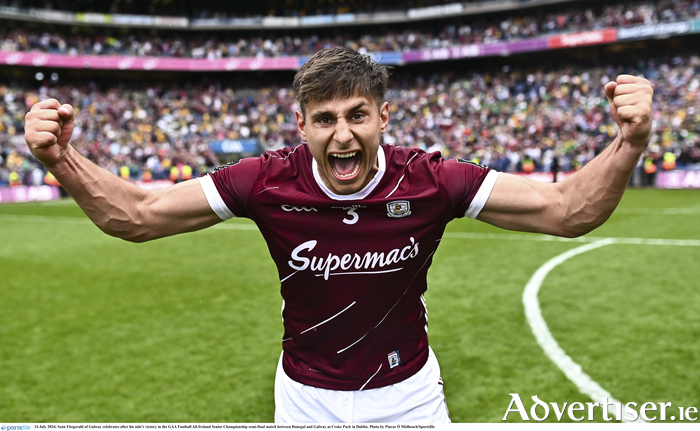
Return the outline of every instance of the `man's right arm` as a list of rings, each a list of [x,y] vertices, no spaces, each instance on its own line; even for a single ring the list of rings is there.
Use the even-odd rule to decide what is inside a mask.
[[[73,131],[73,108],[69,105],[62,105],[53,98],[35,104],[25,118],[25,139],[32,153],[58,180],[63,188],[67,190],[86,214],[101,230],[110,235],[134,242],[140,242],[204,228],[218,223],[222,220],[211,208],[198,181],[191,180],[163,189],[154,191],[142,189],[97,166],[82,156],[68,144]]]

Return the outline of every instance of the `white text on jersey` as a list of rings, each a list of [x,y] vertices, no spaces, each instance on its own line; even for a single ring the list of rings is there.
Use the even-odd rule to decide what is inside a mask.
[[[287,212],[295,211],[299,212],[303,211],[308,212],[315,211],[313,212],[318,212],[316,208],[310,207],[300,207],[288,205],[287,206],[286,204],[281,206],[282,209]]]
[[[419,253],[419,243],[411,236],[410,244],[402,248],[393,249],[387,253],[381,252],[368,252],[361,256],[357,253],[351,254],[347,254],[340,256],[330,253],[325,258],[316,256],[306,257],[300,254],[305,251],[312,251],[319,242],[315,240],[307,241],[296,247],[291,254],[292,260],[288,261],[289,266],[297,271],[303,271],[307,269],[319,272],[319,277],[321,273],[326,281],[334,270],[341,269],[342,271],[381,268],[410,259],[415,258]]]

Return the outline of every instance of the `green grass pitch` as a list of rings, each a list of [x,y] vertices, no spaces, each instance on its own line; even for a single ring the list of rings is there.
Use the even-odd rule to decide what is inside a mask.
[[[233,220],[210,229],[143,244],[132,244],[106,236],[93,226],[72,201],[0,205],[0,422],[208,422],[271,422],[273,418],[273,380],[282,338],[280,283],[260,233],[247,220]],[[572,258],[554,269],[544,280],[539,295],[542,314],[559,345],[594,380],[621,402],[672,402],[672,413],[679,407],[700,407],[700,246],[700,191],[628,190],[618,210],[605,225],[591,233],[590,237],[682,240],[686,243],[644,241],[608,245]],[[591,401],[545,356],[526,321],[522,298],[524,286],[542,264],[583,242],[550,240],[542,235],[513,234],[469,219],[451,222],[430,272],[427,300],[430,316],[429,337],[440,363],[453,422],[501,422],[511,400],[509,393],[519,393],[529,412],[534,394],[546,402],[566,403]],[[518,414],[510,413],[508,422],[522,422]]]

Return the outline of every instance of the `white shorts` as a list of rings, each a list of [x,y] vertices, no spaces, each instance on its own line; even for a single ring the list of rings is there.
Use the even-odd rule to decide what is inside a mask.
[[[323,389],[301,384],[289,378],[283,370],[281,356],[277,370],[275,384],[275,423],[451,423],[444,395],[439,365],[431,348],[426,364],[418,373],[399,383],[384,387],[360,391],[340,391]]]

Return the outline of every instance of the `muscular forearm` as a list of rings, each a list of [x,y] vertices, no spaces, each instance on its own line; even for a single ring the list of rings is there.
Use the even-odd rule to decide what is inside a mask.
[[[142,203],[149,200],[149,191],[137,187],[123,180],[110,172],[97,166],[79,154],[70,144],[66,148],[60,161],[49,169],[87,215],[101,230],[110,235],[129,240],[143,237],[144,217],[140,208]]]
[[[625,142],[618,136],[605,150],[583,168],[562,182],[554,184],[537,182],[523,177],[507,174],[500,175],[478,219],[505,229],[541,233],[566,237],[576,237],[588,233],[602,224],[608,219],[618,204],[642,151],[638,146],[633,146]]]
[[[222,221],[211,208],[198,181],[190,180],[162,190],[152,191],[141,189],[92,163],[82,156],[69,144],[74,126],[74,109],[68,104],[61,105],[56,99],[48,99],[35,104],[25,116],[25,140],[32,154],[53,173],[64,188],[68,191],[91,220],[102,230],[111,235],[135,242],[139,242],[203,228]]]
[[[621,199],[632,174],[643,151],[644,146],[634,146],[625,142],[619,134],[611,144],[600,154],[578,172],[557,185],[560,189],[562,198],[561,205],[562,234],[566,236],[577,236],[586,234],[604,223],[614,211]]]
[[[605,85],[605,92],[610,104],[611,114],[619,127],[618,136],[605,150],[581,170],[561,183],[553,184],[544,184],[513,175],[504,174],[499,177],[478,219],[508,229],[542,233],[570,237],[580,236],[593,230],[608,219],[618,204],[641,155],[648,144],[651,136],[652,101],[653,91],[647,79],[621,75],[616,80]]]
[[[642,153],[649,142],[651,136],[653,91],[650,84],[646,79],[621,74],[615,82],[606,83],[604,90],[609,101],[611,114],[620,128],[617,137],[603,152],[580,171],[562,183],[560,187],[563,205],[565,226],[567,230],[577,235],[584,234],[601,225],[613,212],[620,200]]]
[[[222,220],[211,210],[200,186],[196,180],[187,181],[165,189],[152,191],[139,188],[90,162],[69,145],[60,161],[49,168],[61,184],[71,195],[86,214],[101,230],[110,235],[134,242],[140,242],[204,228]]]

